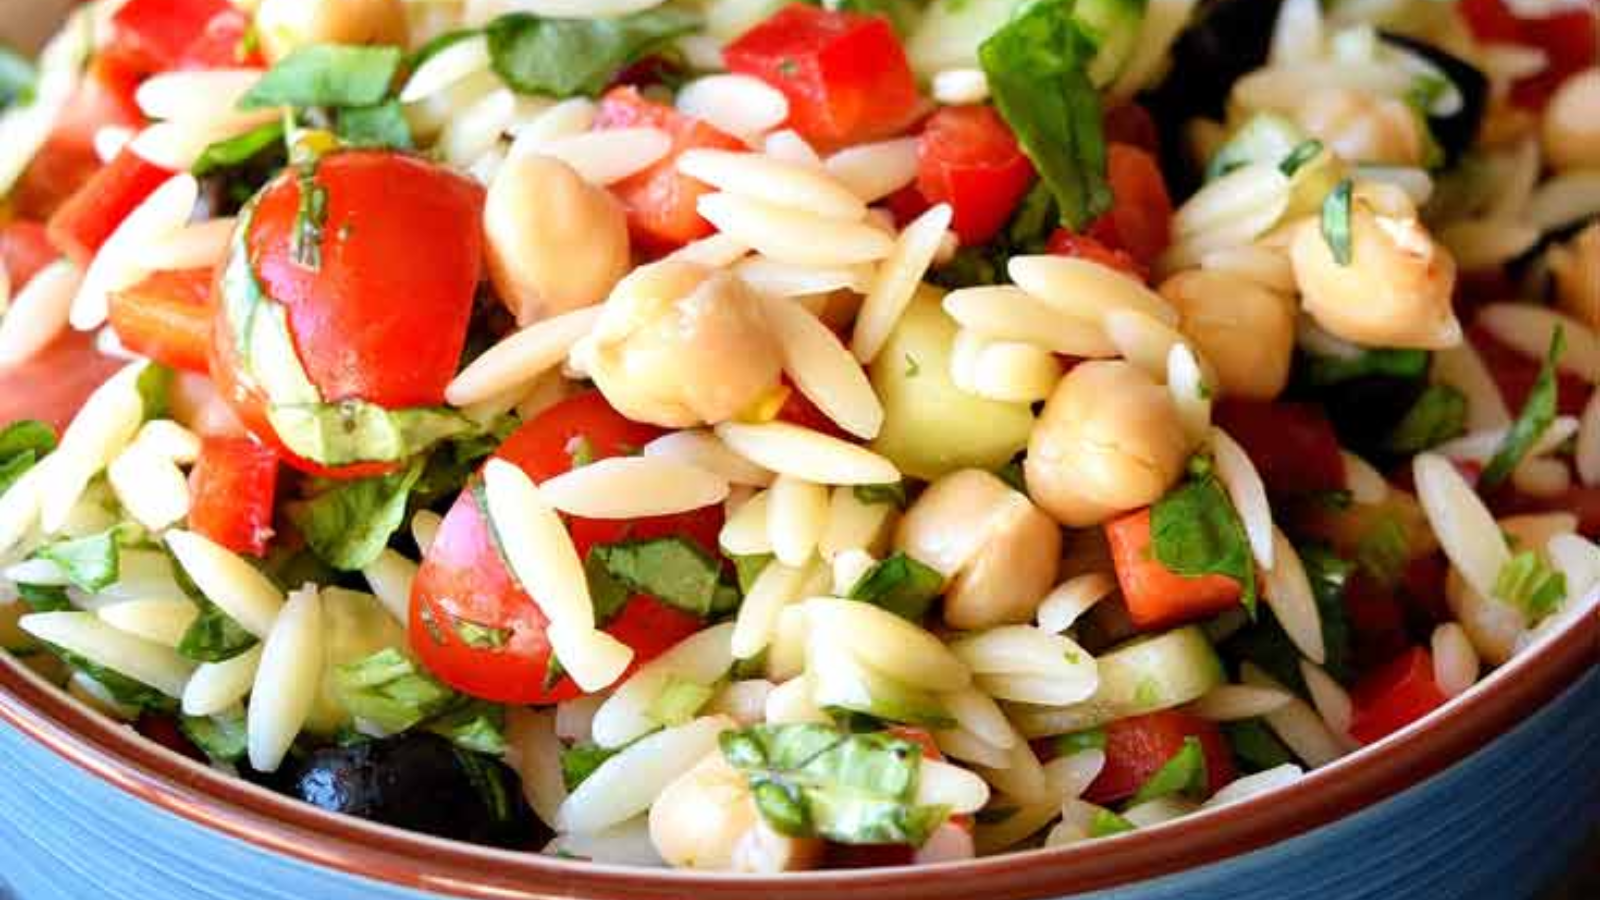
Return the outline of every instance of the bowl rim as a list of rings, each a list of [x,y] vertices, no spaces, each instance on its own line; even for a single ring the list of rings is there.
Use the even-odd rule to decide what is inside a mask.
[[[1394,735],[1313,772],[1295,784],[1209,812],[1102,841],[942,864],[759,877],[575,863],[528,852],[499,851],[412,833],[318,810],[181,756],[83,705],[6,654],[0,654],[0,720],[67,762],[132,796],[207,829],[298,861],[406,889],[446,892],[463,898],[657,898],[693,895],[702,900],[734,900],[758,893],[797,900],[818,900],[841,890],[938,900],[983,896],[998,899],[1052,896],[1119,886],[1225,860],[1313,830],[1401,792],[1458,762],[1555,697],[1600,662],[1600,610],[1590,610],[1501,667],[1445,707]]]

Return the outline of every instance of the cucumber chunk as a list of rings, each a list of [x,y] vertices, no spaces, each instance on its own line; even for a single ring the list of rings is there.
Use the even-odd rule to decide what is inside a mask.
[[[1022,725],[1029,736],[1068,733],[1096,727],[1118,719],[1176,707],[1196,699],[1225,682],[1225,673],[1220,659],[1198,625],[1185,627],[1132,641],[1098,657],[1100,687],[1089,700],[1058,710],[1041,711]]]

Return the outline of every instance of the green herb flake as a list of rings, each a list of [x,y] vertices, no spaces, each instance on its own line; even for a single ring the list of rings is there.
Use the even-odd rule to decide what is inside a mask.
[[[336,667],[333,673],[334,690],[341,703],[354,717],[371,722],[387,733],[400,733],[444,711],[455,701],[456,695],[397,649],[387,648],[366,658]]]
[[[620,752],[620,748],[614,749],[605,748],[591,743],[581,743],[561,749],[560,764],[564,781],[568,792],[574,791],[605,762]]]
[[[1132,823],[1122,816],[1108,809],[1102,808],[1097,808],[1091,820],[1089,830],[1089,837],[1096,839],[1134,831],[1135,827]]]
[[[422,461],[414,461],[408,468],[382,476],[334,482],[324,491],[306,500],[286,505],[286,512],[317,556],[338,571],[359,571],[376,560],[405,522],[409,500],[426,467]]]
[[[1243,606],[1254,615],[1256,599],[1255,565],[1244,527],[1226,492],[1209,468],[1209,461],[1198,458],[1191,461],[1191,472],[1198,471],[1183,484],[1171,491],[1153,506],[1151,520],[1152,546],[1156,557],[1164,567],[1179,575],[1194,577],[1212,574],[1222,575],[1241,583]]]
[[[50,543],[39,549],[35,556],[53,563],[60,569],[71,584],[88,593],[99,592],[117,581],[120,573],[120,551],[119,542],[122,532],[121,527],[114,527],[98,534]]]
[[[493,70],[518,93],[556,97],[597,96],[613,81],[616,73],[681,36],[695,31],[701,24],[700,16],[685,9],[660,8],[612,18],[546,18],[518,12],[491,21],[486,30]]]
[[[1528,454],[1554,421],[1558,410],[1558,392],[1557,367],[1565,349],[1565,330],[1559,326],[1552,333],[1545,359],[1520,413],[1479,478],[1478,485],[1480,491],[1492,490],[1504,482]]]
[[[233,659],[257,645],[258,639],[219,607],[195,590],[190,595],[199,607],[199,613],[181,638],[177,651],[181,656],[197,662],[216,663]]]
[[[1075,732],[1058,736],[1054,740],[1055,749],[1058,756],[1067,756],[1087,750],[1104,750],[1107,743],[1107,735],[1103,728],[1096,728],[1083,731]]]
[[[511,630],[484,625],[461,618],[452,617],[452,624],[457,635],[464,644],[475,649],[492,650],[504,649],[512,634]]]
[[[373,47],[330,44],[314,44],[296,50],[269,70],[238,103],[242,111],[285,106],[298,108],[319,107],[371,107],[384,100],[399,68],[402,52],[395,47]]]
[[[1284,176],[1292,178],[1299,170],[1322,154],[1325,146],[1317,139],[1308,139],[1295,147],[1279,164],[1279,168]]]
[[[210,144],[203,150],[190,170],[198,178],[206,177],[220,172],[245,166],[266,155],[282,156],[282,142],[286,131],[282,121],[273,121],[234,137]]]
[[[1532,550],[1519,552],[1503,565],[1496,578],[1494,593],[1497,598],[1522,610],[1530,622],[1535,624],[1558,609],[1567,596],[1567,585],[1564,573],[1555,570]]]
[[[1352,231],[1352,206],[1353,182],[1345,178],[1325,197],[1320,216],[1321,232],[1336,263],[1342,266],[1350,266],[1353,260]]]
[[[1130,802],[1134,806],[1176,794],[1182,794],[1194,800],[1204,799],[1208,793],[1208,776],[1204,748],[1197,737],[1186,736],[1180,749],[1141,785]]]
[[[674,536],[639,540],[628,540],[613,544],[594,546],[589,552],[590,564],[598,567],[633,593],[647,594],[667,604],[703,618],[730,610],[739,604],[739,591],[725,580],[719,560],[691,541]]]
[[[674,727],[689,722],[712,697],[714,692],[711,687],[672,674],[646,710],[646,717],[664,727]]]
[[[228,714],[209,716],[179,716],[178,726],[183,735],[198,748],[214,763],[233,764],[242,761],[246,756],[248,748],[246,718],[241,709]]]
[[[1434,384],[1427,387],[1388,436],[1383,448],[1399,455],[1412,456],[1465,433],[1468,403],[1464,395],[1453,386]]]
[[[30,420],[19,420],[0,430],[0,496],[4,495],[11,486],[41,460],[55,449],[57,442],[54,430],[41,422]]]
[[[24,603],[35,613],[70,611],[74,609],[66,589],[60,586],[17,583],[16,588],[19,600]]]
[[[1358,565],[1380,585],[1392,587],[1400,581],[1411,556],[1408,534],[1403,526],[1394,516],[1384,515],[1374,522],[1361,536],[1355,549],[1355,559]]]
[[[920,622],[943,591],[945,579],[941,573],[903,553],[898,552],[873,565],[848,592],[848,599],[868,603],[882,608],[912,622]]]
[[[316,179],[316,168],[314,164],[301,165],[298,181],[299,196],[291,239],[290,255],[293,261],[300,266],[311,271],[319,271],[322,264],[322,247],[327,216],[328,192]]]

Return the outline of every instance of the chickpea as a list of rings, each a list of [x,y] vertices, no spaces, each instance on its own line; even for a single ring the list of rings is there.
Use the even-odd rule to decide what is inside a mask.
[[[736,275],[685,262],[662,262],[637,269],[614,288],[595,329],[575,351],[576,358],[614,407],[631,419],[671,428],[683,428],[729,420],[778,385],[781,351],[757,299]]]
[[[928,488],[906,514],[895,534],[895,547],[941,572],[949,581],[942,610],[946,624],[955,629],[972,630],[1028,622],[1056,580],[1062,538],[1056,523],[1023,495],[988,472],[970,468],[947,475]]]
[[[1339,338],[1367,346],[1443,349],[1460,343],[1463,331],[1453,312],[1452,297],[1456,273],[1455,261],[1448,251],[1434,241],[1409,208],[1380,193],[1357,191],[1350,213],[1350,256],[1348,265],[1337,262],[1316,218],[1301,221],[1293,235],[1289,254],[1304,307],[1318,325]]]
[[[1258,400],[1272,400],[1282,392],[1288,380],[1295,338],[1295,307],[1293,301],[1237,273],[1201,269],[1183,272],[1164,283],[1159,292],[1180,311],[1182,332],[1195,343],[1201,355],[1215,368],[1222,394]]]
[[[1542,127],[1542,142],[1545,157],[1551,168],[1561,171],[1600,168],[1600,68],[1590,68],[1568,77],[1553,94],[1543,114]]]
[[[1591,328],[1600,329],[1600,223],[1592,223],[1568,243],[1551,249],[1547,254],[1548,265],[1554,280],[1557,301],[1563,310]]]
[[[631,260],[626,216],[619,202],[606,190],[588,183],[564,161],[528,154],[507,160],[488,187],[483,217],[489,275],[500,298],[522,326],[568,311],[600,303],[628,272]]]
[[[1031,435],[1025,466],[1026,483],[1034,501],[1061,523],[1076,528],[1099,524],[1118,513],[1145,506],[1162,496],[1179,477],[1192,447],[1169,391],[1138,368],[1124,361],[1093,361],[1077,365],[1055,389]]]
[[[1409,166],[1419,165],[1424,160],[1425,144],[1417,114],[1403,101],[1343,88],[1324,88],[1311,93],[1298,108],[1296,118],[1302,127],[1343,159],[1354,162]]]
[[[406,46],[408,29],[404,0],[261,0],[255,16],[255,24],[263,50],[269,61],[274,64],[301,47],[326,43]]]
[[[648,817],[651,840],[664,861],[677,868],[756,873],[770,873],[807,869],[819,862],[822,846],[819,840],[790,838],[773,831],[761,818],[744,775],[732,767],[717,750],[669,785],[653,804]]]

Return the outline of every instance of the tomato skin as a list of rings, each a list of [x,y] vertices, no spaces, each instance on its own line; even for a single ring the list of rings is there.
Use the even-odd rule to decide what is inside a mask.
[[[264,555],[273,533],[272,521],[278,469],[278,456],[272,449],[247,438],[207,436],[202,438],[201,451],[190,475],[191,508],[189,514],[189,528],[234,552],[260,557]]]
[[[1146,267],[1124,250],[1110,247],[1093,237],[1074,233],[1064,229],[1057,229],[1047,243],[1047,252],[1057,255],[1088,260],[1119,270],[1143,282],[1148,282],[1149,274]]]
[[[789,125],[814,145],[826,149],[899,133],[917,116],[920,103],[914,76],[898,39],[886,17],[824,10],[807,4],[792,3],[727,46],[723,56],[729,71],[758,77],[786,95],[790,106]]]
[[[413,650],[436,676],[460,692],[502,703],[548,704],[580,696],[582,690],[567,676],[547,688],[544,683],[551,653],[545,633],[548,620],[507,569],[491,539],[485,518],[471,491],[464,491],[446,516],[423,561],[412,594],[410,635]],[[574,453],[586,452],[596,460],[631,452],[661,434],[659,429],[627,420],[608,406],[598,392],[590,391],[564,401],[514,433],[494,455],[520,466],[536,483],[572,469]],[[682,535],[714,553],[723,518],[720,505],[684,514],[627,521],[568,519],[569,532],[580,557],[586,557],[591,547],[627,539]],[[643,595],[632,597],[605,630],[636,651],[633,666],[642,665],[703,626],[696,617]],[[449,624],[455,618],[510,631],[506,644],[498,649],[472,647],[464,642]]]
[[[1303,403],[1226,400],[1217,405],[1215,415],[1216,422],[1243,447],[1271,492],[1298,493],[1341,490],[1345,487],[1344,464],[1334,429],[1318,406]]]
[[[54,126],[45,144],[35,156],[13,190],[11,198],[14,210],[21,217],[45,221],[103,167],[94,147],[94,135],[104,126],[137,128],[145,121],[133,95],[141,75],[123,65],[113,54],[100,54],[90,65],[89,71]]]
[[[1230,748],[1216,724],[1198,717],[1173,711],[1163,711],[1114,721],[1104,727],[1106,739],[1104,768],[1083,795],[1090,802],[1106,806],[1132,797],[1142,785],[1182,748],[1185,737],[1197,737],[1201,744],[1206,761],[1209,793],[1214,793],[1235,779],[1236,775]]]
[[[25,288],[38,272],[61,256],[49,239],[45,227],[37,222],[18,219],[0,225],[0,265],[4,265],[13,295]]]
[[[245,15],[226,0],[131,0],[118,9],[111,19],[111,44],[117,53],[146,72],[153,73],[178,68],[186,62],[197,63],[191,67],[200,68],[242,64],[234,52],[244,34],[243,27],[231,23],[247,23]],[[196,45],[208,38],[214,28],[226,30],[238,29],[233,43],[225,56],[210,46],[198,53]]]
[[[1504,0],[1461,0],[1457,8],[1475,36],[1485,43],[1518,44],[1543,52],[1548,63],[1542,71],[1517,81],[1512,85],[1511,98],[1519,106],[1535,109],[1542,108],[1559,85],[1574,73],[1593,65],[1600,52],[1600,38],[1592,11],[1579,7],[1556,12],[1546,16],[1522,18]]]
[[[1405,727],[1448,701],[1435,682],[1431,653],[1420,647],[1412,647],[1362,679],[1350,693],[1354,709],[1349,736],[1363,744],[1373,743]]]
[[[635,87],[627,86],[610,90],[601,101],[594,128],[656,127],[668,133],[674,141],[668,155],[652,166],[610,186],[612,193],[621,201],[627,213],[630,233],[636,247],[649,254],[661,254],[712,233],[714,227],[698,213],[698,199],[713,188],[676,170],[676,158],[689,149],[712,149],[738,151],[747,149],[743,143],[700,120],[677,112],[673,108],[643,98]]]
[[[949,203],[953,211],[952,226],[965,246],[987,243],[1004,226],[1034,181],[1034,168],[1003,119],[989,105],[942,108],[930,118],[918,140],[918,190],[929,203]]]
[[[1152,154],[1159,154],[1159,131],[1152,116],[1145,107],[1134,103],[1122,103],[1106,111],[1103,123],[1106,140],[1111,143],[1130,145]]]
[[[124,366],[124,362],[100,354],[95,348],[93,334],[69,330],[22,365],[0,369],[0,425],[27,418],[42,421],[60,431],[69,423],[93,391]]]
[[[174,174],[141,158],[126,146],[53,214],[47,225],[50,240],[61,252],[84,269],[122,221]]]
[[[1171,243],[1171,222],[1174,211],[1158,162],[1150,152],[1130,144],[1113,143],[1108,146],[1108,179],[1114,199],[1112,208],[1090,225],[1087,234],[1110,247],[1124,250],[1146,268],[1153,263]]]
[[[1239,582],[1221,575],[1189,577],[1172,572],[1154,557],[1152,545],[1150,509],[1145,509],[1107,523],[1104,527],[1120,588],[1131,620],[1141,630],[1161,630],[1218,613],[1237,605],[1243,592]]]
[[[210,269],[154,272],[136,285],[110,295],[109,322],[124,346],[170,367],[204,374],[208,372],[213,313],[211,294],[213,274]]]

